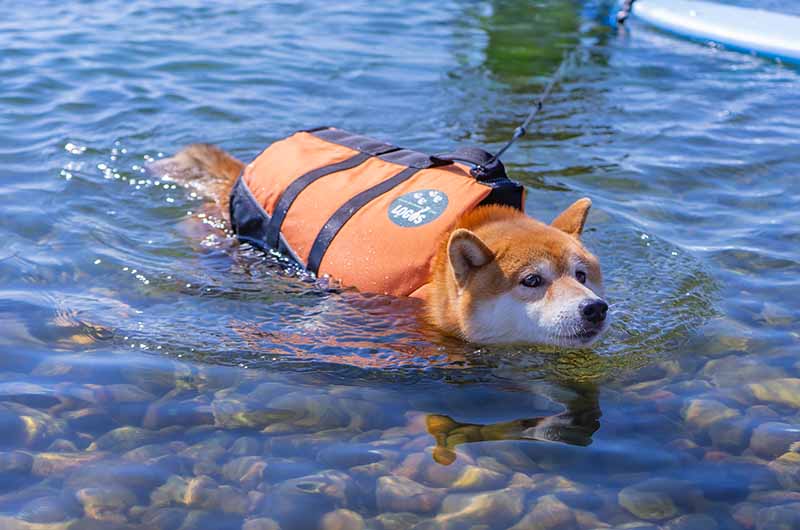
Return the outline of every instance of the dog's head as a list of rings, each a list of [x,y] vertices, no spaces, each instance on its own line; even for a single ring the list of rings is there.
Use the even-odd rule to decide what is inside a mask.
[[[453,308],[458,312],[460,332],[467,340],[480,343],[536,343],[572,347],[588,346],[608,328],[607,305],[603,298],[603,279],[598,260],[581,244],[580,237],[592,201],[585,198],[577,201],[564,211],[548,226],[513,210],[488,207],[488,211],[476,214],[479,218],[452,232],[447,244],[447,256],[456,290]]]

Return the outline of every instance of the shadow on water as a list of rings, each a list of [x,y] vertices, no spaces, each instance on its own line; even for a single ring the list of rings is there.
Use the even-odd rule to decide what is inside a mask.
[[[451,465],[457,458],[456,448],[462,444],[499,441],[533,441],[556,442],[579,446],[587,446],[591,444],[593,435],[600,427],[601,414],[596,385],[571,383],[556,386],[557,394],[561,394],[561,403],[566,407],[564,411],[552,415],[481,424],[460,422],[447,415],[430,414],[425,417],[427,431],[434,439],[436,444],[432,451],[432,457],[438,464]]]

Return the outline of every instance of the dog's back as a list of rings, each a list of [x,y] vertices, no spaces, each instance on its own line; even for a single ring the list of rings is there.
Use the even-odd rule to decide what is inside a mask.
[[[198,191],[203,195],[215,201],[220,207],[223,214],[227,219],[230,190],[235,180],[241,173],[245,166],[242,162],[215,145],[200,143],[188,146],[173,156],[160,160],[151,165],[151,170],[159,174],[190,186]]]

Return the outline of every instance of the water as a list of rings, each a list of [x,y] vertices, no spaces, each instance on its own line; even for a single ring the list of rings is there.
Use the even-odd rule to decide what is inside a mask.
[[[793,67],[679,40],[635,24],[622,36],[603,26],[603,6],[566,1],[343,3],[90,2],[67,4],[44,0],[12,6],[0,22],[0,328],[0,528],[237,528],[375,528],[555,528],[800,528],[800,456],[789,447],[800,438],[800,381],[798,275],[800,73]],[[195,141],[213,142],[248,161],[270,142],[298,129],[328,123],[431,153],[466,143],[498,148],[528,112],[528,105],[567,48],[580,43],[580,61],[548,104],[534,130],[505,157],[507,168],[528,187],[527,212],[545,220],[582,195],[595,201],[584,240],[602,261],[615,325],[593,350],[561,352],[540,348],[482,348],[441,337],[418,322],[415,302],[320,289],[284,260],[237,245],[202,196],[145,172],[146,164]],[[735,3],[785,9],[783,3]]]

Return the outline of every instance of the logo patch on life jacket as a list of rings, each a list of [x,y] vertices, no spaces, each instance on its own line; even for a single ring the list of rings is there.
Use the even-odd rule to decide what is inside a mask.
[[[412,227],[424,225],[438,218],[445,210],[448,204],[448,198],[444,192],[433,189],[426,189],[407,193],[396,198],[389,207],[388,216],[393,223],[402,227]]]

